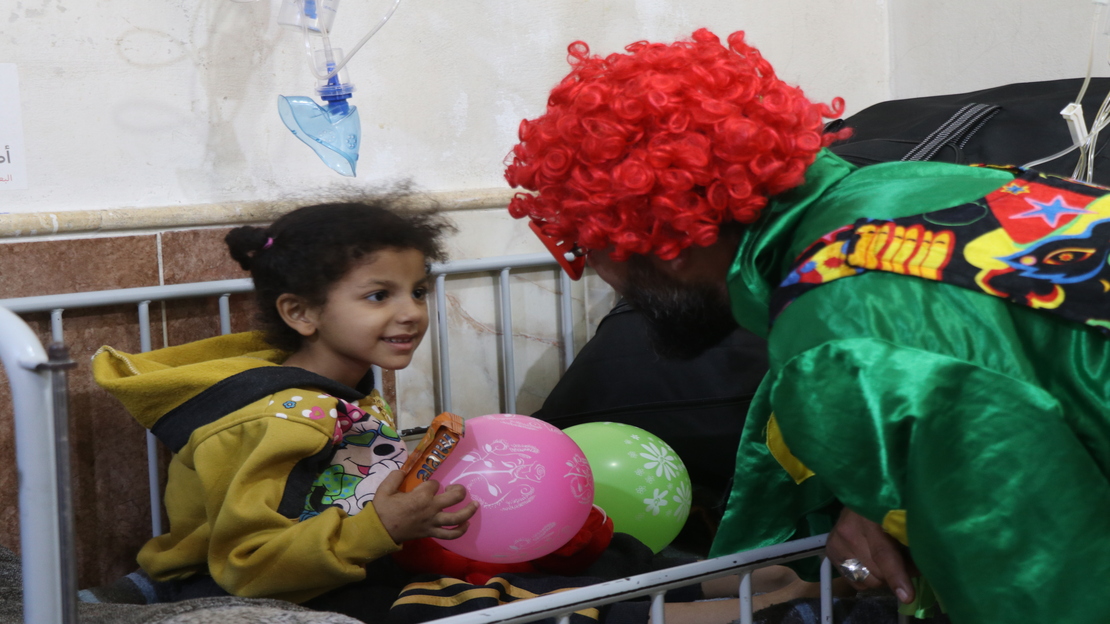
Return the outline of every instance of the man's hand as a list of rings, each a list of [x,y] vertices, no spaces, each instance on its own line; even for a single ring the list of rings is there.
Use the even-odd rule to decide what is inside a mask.
[[[466,498],[466,490],[460,485],[450,485],[442,493],[438,493],[440,483],[430,480],[421,484],[410,492],[404,493],[397,491],[405,475],[400,471],[393,471],[380,483],[373,500],[373,506],[382,523],[395,543],[426,537],[442,539],[456,539],[465,533],[469,526],[468,521],[477,510],[478,504],[472,501],[467,507],[455,512],[446,512],[445,509],[461,502]]]
[[[830,531],[826,547],[826,554],[837,569],[847,559],[856,558],[871,574],[859,582],[849,582],[858,590],[878,588],[885,584],[893,590],[900,601],[907,604],[914,600],[914,590],[910,578],[911,571],[916,575],[916,569],[901,545],[877,524],[844,507],[834,529]]]

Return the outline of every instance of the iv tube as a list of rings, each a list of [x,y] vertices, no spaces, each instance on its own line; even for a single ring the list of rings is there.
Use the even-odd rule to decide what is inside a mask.
[[[1033,168],[1039,165],[1062,157],[1079,148],[1082,144],[1074,144],[1052,155],[1021,165],[1021,168]],[[1095,124],[1090,133],[1096,134],[1110,125],[1110,117],[1100,120],[1096,120]]]
[[[1091,182],[1093,177],[1095,148],[1100,132],[1110,126],[1110,93],[1108,93],[1098,111],[1085,138],[1056,153],[1022,165],[1023,168],[1032,168],[1044,163],[1058,159],[1078,149],[1080,153],[1072,177]],[[1110,0],[1094,0],[1095,8],[1092,24],[1086,75],[1074,104],[1080,104],[1088,88],[1092,75],[1095,46],[1100,24],[1104,15],[1105,6]],[[1106,60],[1110,63],[1110,54]]]
[[[1085,78],[1078,95],[1074,102],[1080,105],[1089,85],[1092,75],[1094,55],[1099,26],[1101,21],[1101,14],[1105,3],[1096,0],[1095,5],[1095,13],[1092,22],[1092,28],[1090,36],[1089,51]]]
[[[325,81],[329,80],[337,74],[347,63],[369,40],[375,34],[380,30],[391,17],[400,4],[400,0],[394,0],[393,4],[378,23],[337,63],[334,59],[327,30],[321,25],[320,33],[327,63],[326,67],[331,68],[329,72],[323,74],[317,71],[313,57],[314,51],[312,47],[306,20],[301,20],[301,26],[309,62],[310,70],[315,78]],[[304,14],[303,0],[293,0]]]

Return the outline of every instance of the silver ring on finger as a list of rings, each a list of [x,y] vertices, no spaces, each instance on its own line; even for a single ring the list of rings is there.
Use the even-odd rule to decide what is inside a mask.
[[[871,574],[867,567],[861,564],[860,560],[853,558],[849,558],[839,565],[840,570],[843,576],[852,582],[858,583],[867,579]]]

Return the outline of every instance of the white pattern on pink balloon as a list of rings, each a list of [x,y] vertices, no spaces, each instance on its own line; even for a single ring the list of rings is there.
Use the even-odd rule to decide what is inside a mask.
[[[482,449],[466,453],[460,460],[467,465],[447,484],[460,484],[466,487],[472,499],[477,501],[485,508],[504,510],[516,509],[528,504],[535,498],[536,485],[541,483],[546,473],[545,467],[533,459],[539,454],[539,449],[529,445],[517,445],[500,439],[484,445]]]
[[[499,414],[467,419],[465,434],[454,451],[437,470],[433,477],[443,485],[458,484],[467,488],[468,498],[454,510],[472,500],[480,505],[466,534],[455,540],[435,540],[448,549],[477,561],[513,563],[539,558],[561,547],[581,529],[592,507],[594,491],[592,473],[584,454],[570,437],[551,424],[526,416]]]

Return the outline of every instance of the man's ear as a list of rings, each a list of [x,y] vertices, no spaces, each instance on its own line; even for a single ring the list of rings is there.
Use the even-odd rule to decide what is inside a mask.
[[[735,257],[740,239],[736,235],[721,236],[713,243],[705,247],[691,245],[683,249],[671,260],[663,260],[655,256],[651,256],[657,270],[676,279],[700,282],[713,282],[724,280]]]
[[[310,337],[316,333],[318,316],[315,307],[309,305],[307,301],[302,297],[288,293],[283,293],[276,299],[276,308],[283,321],[296,332],[305,337]]]
[[[668,260],[664,260],[654,255],[650,256],[653,263],[663,273],[673,277],[682,277],[690,267],[692,250],[689,246],[680,251],[678,255],[673,258]]]

